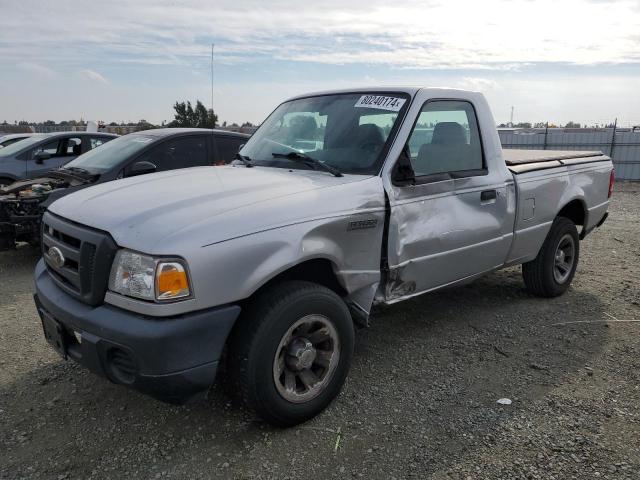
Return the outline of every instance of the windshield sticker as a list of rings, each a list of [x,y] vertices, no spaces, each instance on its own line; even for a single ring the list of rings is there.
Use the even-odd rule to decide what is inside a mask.
[[[362,95],[353,107],[360,108],[374,108],[391,111],[400,111],[406,100],[402,98],[374,95]]]
[[[135,142],[140,143],[147,143],[151,141],[153,139],[149,137],[139,137],[132,140]]]

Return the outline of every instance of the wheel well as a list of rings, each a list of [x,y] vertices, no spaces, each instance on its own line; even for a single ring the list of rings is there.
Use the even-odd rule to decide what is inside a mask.
[[[347,296],[347,292],[339,282],[333,268],[333,264],[330,260],[324,259],[311,259],[291,267],[275,276],[263,285],[249,297],[239,302],[243,310],[259,294],[265,290],[278,283],[291,280],[300,280],[312,282],[325,286],[341,297]],[[239,326],[244,324],[241,317],[237,321],[225,342],[225,347],[221,356],[223,363],[227,356],[227,351],[229,340],[237,329],[243,328]]]
[[[348,293],[340,283],[334,271],[332,261],[325,259],[311,259],[291,267],[277,275],[259,288],[258,292],[275,284],[283,281],[296,280],[301,280],[313,282],[324,286],[330,289],[343,298]]]
[[[563,207],[557,215],[563,217],[570,219],[575,224],[584,226],[585,222],[586,215],[585,208],[583,204],[580,200],[573,200]]]

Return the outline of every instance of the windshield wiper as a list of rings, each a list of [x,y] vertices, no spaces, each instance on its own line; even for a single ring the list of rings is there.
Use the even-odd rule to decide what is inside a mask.
[[[251,158],[247,156],[243,155],[239,153],[235,153],[234,159],[240,160],[247,168],[250,168],[254,166],[251,162],[252,162]]]
[[[342,177],[343,175],[337,168],[333,167],[313,158],[308,155],[304,153],[292,151],[285,154],[281,153],[273,152],[272,156],[276,158],[283,158],[291,160],[297,162],[304,163],[310,166],[315,169],[320,169],[328,172],[337,177]]]

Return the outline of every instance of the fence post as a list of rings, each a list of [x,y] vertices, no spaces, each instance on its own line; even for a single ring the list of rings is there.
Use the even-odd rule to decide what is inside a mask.
[[[543,150],[546,150],[547,148],[547,144],[548,126],[548,121],[547,121],[545,126],[544,143]]]
[[[617,127],[617,117],[614,122],[613,132],[612,135],[610,149],[609,156],[613,161],[613,154],[615,146],[615,138]]]

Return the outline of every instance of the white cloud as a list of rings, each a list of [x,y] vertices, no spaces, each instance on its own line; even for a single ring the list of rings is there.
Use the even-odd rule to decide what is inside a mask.
[[[0,76],[11,93],[28,83],[24,93],[0,95],[3,114],[13,118],[58,119],[86,116],[107,120],[169,119],[174,100],[209,99],[210,92],[208,68],[211,42],[215,42],[215,107],[225,121],[259,121],[280,101],[292,95],[317,90],[375,84],[445,85],[483,91],[489,98],[499,121],[507,121],[513,104],[519,120],[585,121],[594,118],[636,118],[640,109],[637,80],[640,64],[640,3],[636,0],[439,0],[333,0],[303,3],[298,0],[135,0],[57,0],[53,2],[26,0],[0,3],[4,7],[0,16]],[[58,92],[73,87],[78,102],[67,102]],[[111,83],[104,95],[95,96],[95,85]],[[25,25],[39,25],[25,35]]]
[[[17,67],[29,73],[38,77],[52,78],[52,77],[56,76],[56,72],[49,68],[39,64],[30,62],[21,62],[17,64]]]
[[[462,77],[457,83],[457,87],[462,89],[478,91],[482,92],[486,92],[490,90],[498,90],[501,86],[494,80],[485,78],[477,77]]]
[[[98,56],[106,61],[148,64],[186,64],[200,62],[208,55],[211,41],[216,41],[217,62],[250,63],[257,57],[336,64],[381,64],[404,68],[454,69],[461,68],[504,69],[527,63],[565,62],[586,65],[609,63],[640,62],[640,43],[636,40],[640,25],[640,9],[635,1],[600,2],[591,0],[526,0],[444,1],[389,3],[378,0],[333,1],[313,4],[290,0],[269,2],[220,0],[213,3],[202,0],[189,0],[178,4],[160,0],[95,2],[63,0],[47,5],[27,0],[12,4],[0,18],[0,29],[3,33],[0,55],[6,58],[36,59],[45,57],[82,64]],[[49,19],[25,39],[24,25],[33,24],[35,11]],[[74,18],[72,28],[68,21],[69,14]]]
[[[93,70],[88,69],[84,69],[80,71],[81,76],[82,75],[86,78],[92,81],[100,83],[107,85],[109,82],[104,76],[97,72]]]

